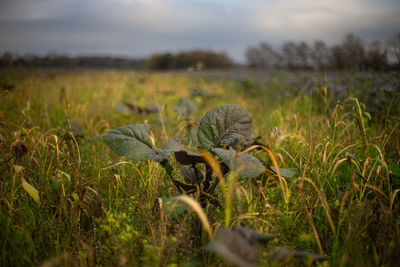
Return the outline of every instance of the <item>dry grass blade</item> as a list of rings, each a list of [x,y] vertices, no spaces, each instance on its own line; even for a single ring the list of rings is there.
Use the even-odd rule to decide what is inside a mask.
[[[207,216],[204,211],[201,207],[199,203],[195,200],[185,195],[181,195],[171,199],[171,201],[180,201],[184,203],[193,209],[193,210],[198,216],[202,224],[210,239],[212,239],[213,235],[211,227],[208,219]]]
[[[211,154],[202,148],[198,148],[198,150],[209,165],[210,165],[214,172],[217,176],[219,180],[225,191],[225,182],[224,177],[221,171],[220,167],[218,163]]]
[[[278,176],[280,185],[281,188],[284,196],[285,202],[287,204],[289,203],[290,193],[287,184],[286,180],[282,177],[280,172],[279,169],[278,164],[274,155],[271,150],[270,150],[264,146],[260,146],[260,148],[264,150],[268,155],[270,158]]]

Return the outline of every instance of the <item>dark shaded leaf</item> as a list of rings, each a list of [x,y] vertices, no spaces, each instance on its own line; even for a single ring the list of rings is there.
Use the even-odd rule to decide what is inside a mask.
[[[196,185],[202,182],[204,178],[203,174],[198,170],[194,168],[191,168],[184,166],[183,165],[181,169],[184,177],[185,182],[189,184]]]
[[[121,156],[125,156],[131,159],[138,160],[152,160],[160,162],[168,157],[168,155],[154,145],[149,134],[151,127],[150,125],[140,124],[133,124],[124,126],[111,130],[103,135],[103,139],[108,146],[116,153]]]
[[[252,178],[257,177],[261,174],[266,170],[262,163],[255,157],[248,154],[243,154],[239,156],[236,156],[236,151],[232,150],[229,150],[221,148],[213,148],[212,151],[213,152],[224,161],[224,163],[228,166],[230,170],[238,172],[240,177],[245,178]]]
[[[228,104],[216,108],[206,113],[206,115],[201,119],[198,134],[198,139],[200,143],[205,149],[209,150],[214,147],[233,144],[241,140],[245,141],[251,137],[252,125],[252,119],[249,113],[245,109],[238,105],[232,104]]]
[[[190,165],[198,163],[203,163],[205,162],[202,156],[199,152],[192,150],[186,147],[175,137],[171,139],[164,145],[163,150],[166,153],[174,153],[176,160],[181,164],[186,165]]]
[[[226,228],[219,228],[215,236],[214,240],[209,242],[206,247],[207,250],[215,252],[231,265],[243,267],[256,266],[257,262],[259,261],[260,255],[256,249],[252,247],[244,237],[240,234],[234,231],[232,231]]]

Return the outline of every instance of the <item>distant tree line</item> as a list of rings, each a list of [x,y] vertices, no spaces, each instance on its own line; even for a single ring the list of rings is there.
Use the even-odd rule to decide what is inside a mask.
[[[32,54],[19,55],[8,52],[3,53],[0,57],[0,67],[11,67],[9,66],[51,68],[55,67],[66,68],[89,68],[122,69],[143,69],[148,68],[154,70],[187,69],[189,68],[198,69],[206,68],[209,69],[219,69],[228,68],[234,66],[233,62],[226,54],[203,50],[192,50],[194,51],[181,52],[176,54],[166,53],[156,53],[146,59],[133,59],[120,57],[104,56],[81,56],[71,57],[66,55],[55,53],[51,53],[44,56],[40,56]]]
[[[191,68],[200,69],[204,68],[209,69],[223,69],[228,68],[233,66],[232,60],[224,53],[217,53],[212,51],[198,50],[193,50],[191,51],[181,52],[176,54],[166,53],[160,53],[154,54],[149,58],[148,63],[148,67],[151,69],[158,70],[181,69],[186,69]]]
[[[147,67],[147,59],[133,59],[120,57],[104,56],[82,56],[72,57],[65,55],[54,53],[49,54],[44,56],[40,56],[31,54],[20,55],[12,54],[9,52],[5,52],[0,58],[0,67],[8,67],[12,66],[17,67],[34,67],[51,68],[55,67],[68,68],[93,68],[116,69],[142,69]]]
[[[269,43],[262,43],[257,46],[247,48],[246,55],[248,65],[253,68],[272,70],[277,69],[287,69],[291,70],[298,69],[364,69],[385,70],[391,68],[400,68],[400,31],[384,43],[378,40],[368,43],[364,42],[361,38],[351,33],[347,34],[339,44],[328,47],[324,41],[320,40],[315,41],[311,44],[304,41],[298,42],[288,41],[282,44],[281,49],[275,50]]]

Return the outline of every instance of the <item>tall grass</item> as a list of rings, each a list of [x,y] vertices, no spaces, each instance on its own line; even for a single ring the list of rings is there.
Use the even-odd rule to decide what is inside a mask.
[[[254,131],[271,149],[255,153],[257,157],[270,160],[270,166],[298,168],[298,174],[290,179],[275,174],[244,182],[233,173],[228,181],[216,190],[222,207],[209,206],[205,211],[210,223],[209,235],[221,226],[244,225],[256,230],[276,233],[278,237],[264,252],[262,264],[267,264],[267,256],[275,247],[282,246],[330,255],[328,265],[391,266],[396,264],[400,245],[400,229],[398,192],[400,187],[399,109],[388,102],[386,106],[369,108],[367,101],[361,98],[373,87],[361,75],[342,73],[350,81],[344,95],[338,95],[338,90],[319,74],[279,73],[261,80],[237,81],[233,79],[211,78],[205,74],[94,71],[14,70],[15,91],[1,91],[0,102],[0,147],[1,155],[0,208],[1,266],[43,265],[47,266],[70,265],[161,265],[175,264],[191,266],[201,265],[212,266],[225,264],[214,255],[204,252],[202,247],[209,238],[204,234],[201,241],[196,240],[196,226],[191,212],[180,213],[165,209],[165,200],[178,194],[162,168],[157,163],[128,161],[113,154],[97,136],[110,129],[127,124],[148,122],[153,125],[153,131],[160,145],[182,129],[182,120],[174,111],[174,106],[180,97],[189,97],[192,88],[208,88],[208,96],[191,98],[199,107],[196,118],[219,104],[236,103],[247,109],[255,121]],[[155,103],[162,107],[161,114],[122,114],[113,109],[115,102],[126,101],[140,105]],[[73,136],[69,123],[74,120],[82,125],[84,137]],[[309,83],[310,79],[307,75],[322,78],[322,83]],[[19,154],[16,142],[21,142],[28,150]],[[30,193],[23,185],[24,180],[32,188]],[[38,193],[39,201],[32,196],[35,189]],[[173,176],[182,177],[178,169]],[[199,213],[203,212],[192,203]]]

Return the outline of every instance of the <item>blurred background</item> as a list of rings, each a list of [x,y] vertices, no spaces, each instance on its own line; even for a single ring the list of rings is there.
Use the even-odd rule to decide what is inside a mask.
[[[271,70],[278,69],[340,69],[347,68],[384,70],[400,68],[400,2],[396,0],[331,0],[321,1],[301,0],[295,1],[255,0],[107,0],[1,0],[0,5],[0,65],[79,68],[167,69],[217,69],[239,67],[248,67]]]

